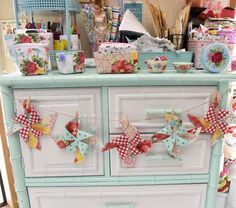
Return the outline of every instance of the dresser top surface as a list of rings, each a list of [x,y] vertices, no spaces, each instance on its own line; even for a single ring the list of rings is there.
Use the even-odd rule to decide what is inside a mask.
[[[166,71],[165,73],[160,74],[156,74],[150,73],[146,70],[141,70],[137,73],[129,74],[97,74],[95,69],[89,68],[84,73],[78,74],[71,74],[65,75],[61,74],[57,71],[50,71],[47,75],[35,76],[23,76],[18,73],[8,74],[4,74],[0,76],[0,85],[5,86],[11,86],[14,88],[35,88],[58,87],[81,87],[122,86],[144,86],[167,85],[218,85],[219,82],[223,81],[227,81],[231,82],[236,80],[236,74],[229,73],[219,74],[207,73],[202,71],[194,70],[187,73],[178,73],[173,70]]]

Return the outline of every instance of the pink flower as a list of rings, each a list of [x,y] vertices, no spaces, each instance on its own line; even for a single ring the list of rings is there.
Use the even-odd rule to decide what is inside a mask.
[[[223,58],[222,52],[217,52],[211,57],[211,61],[216,64],[220,64],[222,62]]]
[[[83,72],[85,67],[85,65],[83,61],[82,63],[78,64],[77,63],[74,67],[75,72]]]
[[[168,60],[166,56],[160,56],[160,60],[163,61],[167,61]]]
[[[236,71],[236,60],[233,60],[231,66],[232,71]]]
[[[129,64],[126,60],[122,59],[116,62],[112,65],[112,73],[131,73],[133,70],[133,65]]]
[[[28,74],[34,74],[37,69],[37,65],[33,62],[31,61],[26,65],[27,73]]]
[[[30,54],[31,54],[33,50],[34,49],[30,48],[28,50],[27,48],[27,53]]]
[[[27,36],[23,36],[22,38],[21,36],[21,42],[24,43],[32,43],[32,39],[31,38]]]
[[[189,68],[189,66],[187,65],[181,65],[180,64],[179,69],[184,70],[188,70]]]
[[[212,52],[208,54],[208,59],[211,60],[214,55],[214,53]]]

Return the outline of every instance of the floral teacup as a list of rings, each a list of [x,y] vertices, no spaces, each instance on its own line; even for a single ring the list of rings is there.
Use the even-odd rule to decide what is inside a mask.
[[[149,71],[152,73],[161,73],[165,71],[167,67],[168,61],[166,57],[158,57],[156,58],[150,59],[146,61],[145,62]]]
[[[193,63],[189,62],[173,62],[173,65],[175,69],[178,73],[185,73],[189,71],[191,68],[192,70]]]

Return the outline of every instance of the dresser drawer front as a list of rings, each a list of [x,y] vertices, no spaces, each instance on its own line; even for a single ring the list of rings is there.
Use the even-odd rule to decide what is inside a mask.
[[[151,153],[147,155],[138,156],[135,167],[127,167],[120,159],[117,151],[113,149],[110,151],[111,159],[111,172],[112,176],[131,176],[135,175],[139,176],[152,175],[169,175],[192,174],[208,174],[209,170],[211,152],[211,148],[210,137],[207,135],[200,135],[197,141],[186,146],[182,149],[182,153],[179,160],[169,157],[167,150],[163,142],[154,144]],[[144,135],[146,136],[142,136],[142,139],[149,139],[151,136]]]
[[[212,96],[216,92],[217,88],[212,86],[175,86],[171,87],[129,87],[131,88],[123,87],[115,87],[109,89],[109,113],[112,118],[110,121],[110,133],[119,133],[123,131],[120,125],[119,120],[128,116],[129,120],[138,128],[140,132],[150,133],[156,132],[158,128],[163,128],[166,124],[164,117],[164,112],[174,111],[178,113],[185,123],[184,124],[188,127],[192,126],[188,119],[187,114],[189,113],[200,116],[204,116],[207,111],[209,107],[209,103]]]
[[[101,118],[101,96],[100,89],[92,88],[86,89],[61,89],[53,90],[55,89],[45,90],[15,90],[14,94],[16,102],[16,109],[18,115],[23,113],[23,110],[19,100],[27,99],[29,97],[31,98],[31,102],[39,112],[41,116],[52,114],[54,112],[58,112],[58,116],[53,130],[51,136],[44,136],[40,137],[41,150],[30,150],[21,138],[21,144],[26,177],[51,176],[68,176],[91,175],[103,175],[103,157],[98,147],[92,146],[91,147],[84,161],[80,164],[74,164],[75,153],[71,153],[59,148],[54,141],[53,136],[63,136],[66,123],[75,118],[76,112],[78,112],[81,116],[81,129],[90,132],[93,130],[99,139],[103,138],[101,132],[102,127],[101,120],[95,118]]]
[[[206,185],[196,184],[198,185],[176,185],[168,186],[170,185],[162,186],[140,186],[136,187],[132,186],[128,187],[100,187],[92,188],[83,187],[67,188],[28,188],[31,206],[34,208],[51,208],[55,207],[59,208],[63,208],[67,207],[72,208],[84,207],[89,208],[146,208],[144,207],[152,208],[156,207],[169,208],[204,208],[205,197],[206,193]]]

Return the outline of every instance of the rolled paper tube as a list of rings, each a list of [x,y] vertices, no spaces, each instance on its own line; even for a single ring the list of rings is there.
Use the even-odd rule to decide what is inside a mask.
[[[113,7],[112,10],[112,19],[118,19],[119,17],[120,12],[120,8],[116,7]]]
[[[112,33],[116,33],[118,28],[117,26],[113,26],[112,29]]]
[[[116,35],[116,33],[111,33],[111,38],[110,36],[111,41],[115,41]]]
[[[118,31],[118,24],[119,20],[118,22],[120,12],[120,8],[114,8],[116,7],[112,8],[112,30],[110,39],[113,41],[115,40],[117,31]]]

